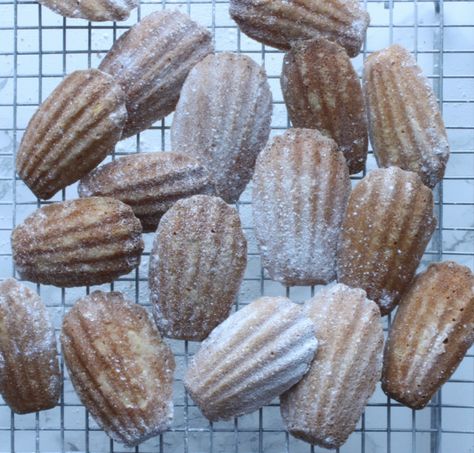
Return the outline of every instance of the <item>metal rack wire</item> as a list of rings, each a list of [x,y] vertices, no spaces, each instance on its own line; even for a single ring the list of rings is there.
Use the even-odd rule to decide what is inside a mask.
[[[85,21],[65,19],[32,1],[0,0],[0,279],[14,275],[9,240],[11,229],[41,204],[15,175],[14,162],[16,149],[31,114],[65,74],[75,69],[96,66],[113,41],[132,24],[153,10],[175,8],[185,11],[212,31],[217,51],[229,50],[247,54],[266,67],[274,95],[273,133],[277,134],[289,125],[279,86],[282,53],[261,45],[240,34],[227,14],[228,2],[217,0],[175,0],[143,1],[126,23],[89,23]],[[445,180],[436,190],[436,209],[439,222],[437,231],[425,256],[424,264],[432,260],[451,259],[474,268],[474,2],[441,0],[363,0],[372,18],[362,56],[354,61],[358,70],[367,54],[393,42],[399,42],[412,50],[433,84],[443,110],[452,148],[452,153]],[[321,451],[289,436],[281,423],[277,402],[231,422],[209,424],[184,392],[181,380],[188,358],[198,347],[194,343],[170,341],[178,362],[174,396],[175,419],[170,431],[131,450],[110,441],[80,404],[74,393],[61,359],[64,382],[60,406],[39,414],[15,416],[0,398],[0,452],[112,452],[131,451],[168,453],[223,452],[285,452],[292,453]],[[425,410],[412,411],[389,399],[378,388],[354,434],[340,452],[415,452],[472,453],[474,449],[474,356],[471,350],[453,376]],[[249,242],[249,264],[236,308],[261,295],[287,295],[299,302],[312,295],[315,288],[286,288],[269,280],[261,268],[252,228],[248,190],[237,204]],[[170,149],[169,134],[170,119],[166,118],[138,137],[120,142],[113,157],[128,153]],[[139,269],[103,288],[121,290],[138,303],[147,305],[147,264],[152,236],[147,234],[145,256]],[[53,314],[58,332],[63,314],[77,298],[91,289],[61,289],[37,285],[37,289]],[[63,190],[53,201],[76,197],[76,188]],[[369,155],[368,170],[375,167],[374,159]],[[385,328],[389,328],[391,318],[387,318]]]

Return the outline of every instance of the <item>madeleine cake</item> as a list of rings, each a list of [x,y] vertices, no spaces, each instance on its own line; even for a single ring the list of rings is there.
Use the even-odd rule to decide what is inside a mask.
[[[49,8],[60,15],[71,18],[82,18],[91,21],[122,21],[128,19],[132,9],[136,8],[138,4],[138,0],[51,0],[39,0],[39,3]]]
[[[89,69],[74,72],[65,78],[40,106],[29,122],[18,150],[16,161],[16,168],[19,175],[36,196],[43,199],[48,199],[65,187],[79,180],[99,164],[107,155],[113,151],[116,143],[120,140],[127,117],[124,92],[111,76],[96,69]]]
[[[214,328],[227,317],[237,296],[246,266],[247,243],[241,228],[240,218],[236,210],[219,198],[202,195],[198,195],[178,202],[163,216],[157,231],[150,260],[149,284],[151,301],[158,326],[163,335],[174,338],[199,341],[205,339]]]
[[[367,299],[364,291],[339,284],[321,289],[312,299],[306,302],[303,309],[305,314],[313,321],[319,344],[317,353],[307,374],[293,387],[281,396],[281,413],[288,430],[293,436],[322,447],[332,449],[340,447],[354,430],[359,419],[380,378],[382,366],[383,332],[379,309],[375,303]]]
[[[327,283],[335,279],[336,254],[341,225],[351,188],[347,166],[344,157],[333,140],[324,136],[316,130],[302,129],[290,129],[270,142],[258,158],[253,183],[253,201],[252,205],[255,231],[262,258],[262,263],[272,278],[286,285],[311,285]]]
[[[283,95],[293,127],[315,129],[334,139],[345,156],[351,175],[364,170],[368,147],[367,119],[362,91],[359,79],[345,50],[337,44],[324,39],[296,43],[285,56],[281,80]]]
[[[436,97],[429,82],[411,54],[398,44],[374,53],[367,58],[364,69],[364,85],[369,115],[370,138],[379,167],[397,166],[417,173],[428,187],[433,188],[443,177],[449,154],[449,146],[445,128]]]
[[[130,207],[115,199],[100,197],[79,199],[43,206],[27,217],[25,221],[14,229],[12,235],[13,258],[19,275],[24,279],[39,283],[55,285],[61,287],[69,287],[101,284],[110,282],[121,275],[126,274],[138,266],[144,245],[141,235],[142,226]]]
[[[247,56],[225,52],[207,57],[193,68],[189,74],[183,87],[173,120],[171,131],[171,142],[174,149],[198,158],[209,170],[215,186],[216,194],[229,203],[235,203],[252,177],[256,158],[265,145],[269,137],[272,111],[272,96],[265,72],[260,66]]]
[[[224,420],[254,411],[271,401],[299,381],[307,371],[316,351],[317,343],[312,323],[303,313],[301,307],[282,297],[262,297],[236,312],[214,329],[193,358],[185,376],[185,387],[204,415],[211,421]]]
[[[211,35],[206,29],[195,22],[187,15],[176,11],[157,11],[148,15],[121,36],[114,44],[101,63],[99,69],[111,74],[122,87],[127,97],[128,119],[122,137],[128,137],[144,130],[173,111],[179,98],[181,88],[189,71],[194,66],[207,55],[213,52],[213,48]]]
[[[144,308],[125,299],[121,293],[115,292],[108,293],[97,291],[77,301],[64,318],[61,337],[64,358],[73,385],[80,399],[102,429],[114,440],[129,446],[134,446],[168,429],[173,416],[172,389],[175,361],[170,348],[163,342],[157,329]]]
[[[237,23],[241,31],[250,37],[262,43],[284,50],[289,49],[291,44],[298,41],[319,38],[324,38],[336,42],[345,48],[350,57],[354,57],[359,54],[370,19],[368,13],[360,8],[358,0],[294,0],[290,1],[280,0],[230,0],[230,15]]]
[[[351,194],[343,223],[338,249],[337,269],[338,281],[352,287],[358,287],[365,290],[369,299],[373,300],[379,305],[382,315],[386,315],[395,307],[413,279],[419,263],[436,226],[436,219],[433,213],[433,194],[422,182],[417,174],[394,167],[374,170],[359,182]]]
[[[451,261],[430,264],[427,270],[417,276],[409,290],[403,297],[392,325],[385,349],[382,388],[392,398],[414,409],[420,409],[426,406],[441,385],[449,379],[474,341],[474,275],[468,268]]]
[[[131,206],[135,215],[140,219],[145,233],[155,231],[162,216],[177,200],[201,193],[205,194],[213,192],[213,188],[208,170],[194,158],[181,154],[169,152],[153,152],[128,155],[100,167],[95,170],[81,180],[78,190],[80,197],[102,196],[115,198]]]
[[[61,380],[55,334],[53,325],[45,306],[38,295],[22,284],[11,278],[0,283],[0,392],[6,402],[15,413],[24,414],[49,409],[56,406],[60,397],[61,385]]]

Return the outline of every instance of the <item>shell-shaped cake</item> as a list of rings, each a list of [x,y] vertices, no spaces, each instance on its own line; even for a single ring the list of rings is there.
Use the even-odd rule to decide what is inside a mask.
[[[351,188],[347,166],[343,154],[337,150],[336,142],[315,130],[303,129],[289,129],[282,135],[275,138],[258,157],[253,183],[253,201],[252,205],[255,231],[262,258],[262,263],[272,278],[286,285],[311,285],[327,283],[336,278],[336,254],[341,225]]]
[[[262,297],[233,314],[212,331],[192,360],[185,376],[185,387],[206,417],[212,421],[228,419],[251,412],[270,402],[300,380],[308,370],[317,347],[317,343],[312,322],[303,313],[301,307],[282,297]]]
[[[360,7],[358,0],[294,0],[290,1],[280,0],[230,0],[230,15],[237,23],[241,31],[250,37],[262,43],[287,51],[294,42],[319,38],[324,38],[337,43],[345,48],[350,57],[354,57],[359,54],[370,19],[369,14]]]
[[[146,309],[125,299],[121,293],[115,292],[108,293],[97,291],[77,301],[64,318],[61,337],[63,355],[76,393],[102,429],[114,440],[130,446],[134,446],[167,430],[173,417],[172,388],[175,363],[171,350],[161,337]]]
[[[121,36],[114,44],[98,68],[112,75],[122,87],[127,97],[128,120],[124,128],[123,137],[129,137],[150,127],[154,122],[163,118],[174,110],[179,97],[181,88],[190,70],[207,55],[213,52],[213,48],[211,34],[203,27],[194,22],[189,16],[178,11],[157,11],[144,18]]]
[[[343,223],[338,249],[337,269],[338,281],[352,287],[358,287],[367,291],[367,297],[379,305],[382,315],[388,314],[398,303],[402,294],[406,291],[414,276],[423,254],[437,224],[433,211],[433,194],[415,173],[402,170],[396,167],[391,167],[386,169],[378,169],[371,172],[359,182],[351,194]]]
[[[334,286],[324,288],[304,304],[304,312],[313,321],[319,344],[317,353],[308,373],[293,387],[281,396],[281,413],[288,430],[293,436],[322,447],[332,449],[340,447],[354,430],[359,419],[380,378],[382,366],[383,332],[379,309],[375,303],[367,299],[364,291],[339,284]]]
[[[136,8],[138,4],[138,0],[83,0],[79,1],[75,0],[39,0],[39,3],[49,8],[55,12],[65,17],[74,18],[82,18],[91,21],[122,21],[128,19],[132,9]]]
[[[385,49],[374,53],[367,58],[364,69],[364,88],[369,116],[370,138],[378,164],[382,167],[395,166],[418,173],[426,185],[432,189],[443,178],[447,161],[449,157],[449,145],[444,124],[433,89],[412,55],[405,49],[397,44]]]
[[[364,170],[368,147],[367,119],[361,85],[358,77],[346,52],[337,44],[324,39],[295,44],[285,56],[281,80],[283,95],[293,127],[316,129],[335,140],[346,159],[351,175]]]
[[[453,262],[431,263],[427,270],[417,276],[409,290],[403,297],[392,325],[385,349],[382,388],[392,398],[414,409],[420,409],[426,406],[441,385],[449,379],[474,341],[474,275],[468,268]]]
[[[13,258],[20,276],[24,279],[35,282],[63,287],[94,285],[110,282],[121,275],[126,274],[138,266],[144,246],[141,236],[142,228],[138,219],[134,216],[131,208],[118,200],[100,197],[92,197],[47,205],[42,207],[27,217],[25,221],[14,229],[12,236]]]
[[[149,275],[150,295],[156,322],[163,335],[173,338],[200,341],[207,337],[211,330],[227,317],[237,296],[246,266],[247,243],[241,227],[240,219],[236,210],[219,198],[203,195],[198,195],[177,202],[163,217],[159,225],[151,254]]]
[[[127,117],[124,92],[111,76],[96,69],[89,69],[74,72],[65,78],[40,106],[29,122],[18,151],[16,162],[16,168],[19,175],[36,196],[43,199],[49,199],[60,190],[77,181],[98,165],[107,155],[113,151],[116,143],[120,140]]]
[[[256,158],[265,145],[269,137],[272,111],[272,96],[264,69],[247,56],[230,53],[222,53],[215,55],[210,55],[192,69],[184,84],[172,123],[171,132],[171,141],[174,149],[200,159],[210,171],[215,186],[216,194],[229,203],[235,203],[252,177]]]
[[[213,189],[208,170],[196,160],[189,156],[170,152],[155,152],[134,154],[123,157],[96,169],[81,180],[78,190],[80,197],[101,196],[115,198],[131,206],[136,217],[140,219],[144,232],[154,232],[162,216],[177,200],[201,193],[212,193]]]
[[[30,413],[53,408],[57,404],[60,397],[61,385],[61,380],[55,334],[53,325],[45,306],[38,295],[25,286],[10,278],[0,283],[0,394],[13,411],[20,414]]]

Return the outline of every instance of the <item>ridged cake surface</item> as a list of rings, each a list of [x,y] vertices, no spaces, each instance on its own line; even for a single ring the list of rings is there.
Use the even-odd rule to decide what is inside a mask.
[[[263,297],[246,306],[232,315],[212,331],[192,360],[185,376],[185,386],[192,398],[207,418],[213,421],[227,419],[251,412],[270,402],[300,380],[307,371],[316,351],[317,345],[313,324],[303,313],[301,307],[292,303],[289,299],[278,297]]]
[[[155,152],[135,154],[123,157],[98,168],[82,179],[78,189],[80,197],[102,196],[115,198],[131,206],[135,214],[140,220],[145,232],[155,231],[162,216],[177,200],[201,193],[212,193],[213,189],[208,170],[194,158],[181,154],[169,152]]]
[[[368,110],[371,141],[378,164],[382,167],[395,166],[418,173],[428,187],[433,188],[443,177],[449,154],[449,145],[444,124],[433,89],[412,55],[405,49],[397,44],[369,56],[365,63],[364,72],[364,87]]]
[[[368,13],[360,8],[358,0],[295,0],[291,1],[277,0],[230,0],[230,14],[240,27],[241,31],[257,41],[286,51],[294,42],[318,38],[324,38],[337,43],[346,49],[349,56],[354,57],[359,54],[370,19]]]
[[[0,283],[0,394],[13,411],[20,414],[30,413],[53,408],[59,401],[61,389],[61,380],[55,334],[53,325],[45,306],[38,295],[25,286],[10,278]]]
[[[100,197],[92,197],[47,205],[37,210],[22,223],[15,228],[12,234],[13,259],[19,274],[24,279],[39,283],[65,287],[92,285],[107,283],[137,267],[144,247],[141,225],[130,207],[115,199]]]
[[[216,190],[216,194],[229,203],[235,203],[252,177],[256,158],[265,145],[269,137],[272,111],[272,96],[265,72],[260,66],[247,56],[230,53],[223,53],[215,55],[210,55],[192,69],[183,87],[173,120],[171,131],[171,141],[174,149],[198,158],[209,168]]]
[[[288,430],[293,436],[322,447],[332,449],[340,447],[354,430],[359,419],[380,378],[382,366],[383,332],[379,309],[375,303],[367,299],[364,291],[339,284],[323,289],[304,305],[304,313],[313,321],[319,344],[318,350],[308,373],[293,387],[281,396],[281,413]]]
[[[367,154],[368,144],[367,119],[362,91],[358,76],[353,67],[349,57],[342,47],[325,39],[296,43],[285,56],[281,80],[282,89],[285,101],[293,127],[315,129],[334,139],[345,156],[351,174],[358,173],[364,169]]]
[[[132,9],[136,8],[138,4],[138,0],[83,0],[79,1],[75,0],[41,0],[38,2],[63,16],[71,18],[82,18],[91,21],[122,21],[128,18]]]
[[[49,199],[60,190],[77,181],[98,165],[107,155],[113,151],[116,143],[120,140],[127,117],[124,92],[112,77],[96,69],[89,69],[74,72],[65,78],[40,106],[29,122],[21,142],[16,159],[16,168],[19,175],[36,196],[43,199]]]
[[[98,68],[110,74],[121,84],[127,98],[128,119],[122,137],[128,137],[144,130],[173,111],[179,98],[181,88],[190,70],[207,55],[213,52],[211,34],[203,27],[194,22],[189,16],[178,11],[157,11],[147,16],[120,37],[114,44]]]
[[[423,254],[436,226],[436,219],[433,213],[433,194],[422,182],[417,174],[394,167],[378,169],[371,172],[361,180],[352,192],[344,218],[338,249],[337,270],[338,281],[352,287],[358,287],[365,290],[369,299],[373,300],[379,305],[382,315],[388,314],[398,303],[402,294],[406,291],[414,276]]]
[[[198,195],[178,202],[163,216],[157,231],[150,259],[150,270],[149,275],[150,295],[156,321],[163,335],[174,338],[199,341],[205,339],[214,328],[227,317],[237,296],[246,266],[247,243],[241,227],[240,219],[236,210],[217,197]]]
[[[64,358],[74,387],[80,399],[102,429],[114,440],[129,446],[134,446],[165,431],[170,425],[173,415],[172,390],[175,362],[171,350],[161,338],[155,325],[144,308],[125,299],[121,293],[96,291],[77,302],[64,318],[61,337]]]
[[[474,275],[468,268],[451,261],[430,264],[427,270],[419,274],[402,300],[392,325],[385,349],[382,388],[392,398],[414,409],[420,409],[426,406],[441,385],[449,379],[474,341]]]
[[[252,205],[255,231],[261,254],[263,265],[273,279],[288,285],[310,285],[327,283],[335,279],[336,254],[341,225],[351,188],[347,166],[343,154],[338,151],[336,143],[315,130],[303,129],[290,129],[282,135],[275,138],[258,157],[253,183],[253,201]]]

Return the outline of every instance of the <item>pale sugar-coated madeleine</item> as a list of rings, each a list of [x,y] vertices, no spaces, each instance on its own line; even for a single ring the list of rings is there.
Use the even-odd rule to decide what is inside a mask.
[[[369,116],[369,125],[371,141],[379,167],[397,166],[405,170],[416,172],[428,187],[433,188],[443,177],[449,154],[449,145],[444,124],[433,89],[412,55],[398,44],[370,55],[366,60],[364,70],[364,87]]]
[[[131,206],[135,214],[140,220],[145,232],[155,231],[162,216],[177,200],[201,193],[212,193],[213,189],[208,170],[194,158],[181,154],[169,152],[138,153],[123,157],[98,168],[82,179],[78,189],[80,197],[102,196],[115,198]]]
[[[71,18],[82,18],[91,21],[120,21],[125,20],[130,16],[130,11],[138,6],[138,0],[83,0],[79,1],[75,0],[39,0],[39,3],[47,7],[63,16]]]
[[[171,131],[172,145],[174,149],[198,158],[208,167],[215,186],[216,194],[229,203],[235,203],[252,177],[256,158],[265,145],[269,137],[272,111],[272,96],[264,69],[247,56],[230,53],[222,53],[215,55],[210,55],[192,69],[183,87],[173,120]]]
[[[102,284],[110,282],[121,275],[126,274],[138,266],[144,246],[141,236],[142,228],[140,223],[129,206],[115,199],[102,197],[90,197],[43,206],[27,217],[25,221],[14,229],[12,236],[13,258],[20,276],[24,279],[43,284],[50,284],[61,287],[69,287]]]
[[[98,68],[110,74],[122,86],[127,98],[128,119],[122,137],[128,137],[146,129],[173,111],[178,100],[181,88],[187,75],[193,66],[213,51],[211,35],[206,29],[195,22],[188,16],[178,11],[157,11],[147,16],[120,37],[114,44]]]
[[[36,196],[43,199],[49,199],[60,190],[80,179],[99,164],[106,156],[114,150],[115,145],[120,139],[127,116],[124,93],[118,84],[107,74],[96,69],[89,69],[74,72],[65,78],[40,106],[29,122],[21,142],[16,159],[16,168],[19,175]]]
[[[262,263],[272,278],[286,285],[310,285],[328,283],[336,278],[336,254],[341,225],[351,188],[347,166],[343,154],[338,151],[336,143],[316,130],[302,129],[290,129],[270,142],[258,158],[253,183],[253,201],[252,205],[255,231],[262,258]]]
[[[237,23],[242,32],[254,39],[265,44],[284,50],[288,50],[293,42],[318,38],[324,38],[337,43],[346,49],[349,56],[354,57],[359,54],[370,19],[368,13],[361,8],[358,0],[294,0],[290,1],[280,0],[230,0],[230,14]]]
[[[174,338],[199,341],[207,337],[211,330],[227,317],[237,296],[247,262],[246,257],[247,245],[237,211],[219,198],[203,195],[197,195],[176,203],[163,217],[158,227],[150,260],[149,282],[150,286],[150,295],[156,322],[163,335]]]
[[[451,261],[430,264],[427,270],[418,274],[408,292],[402,297],[397,313],[393,321],[385,349],[382,388],[390,397],[414,409],[420,409],[426,406],[432,397],[451,376],[474,341],[474,276],[470,269]]]
[[[73,385],[81,401],[86,407],[99,425],[111,438],[128,446],[134,446],[165,431],[169,426],[173,416],[172,387],[175,362],[171,350],[161,337],[146,309],[125,299],[121,293],[96,291],[76,302],[64,319],[61,337],[64,358]]]
[[[417,174],[394,167],[378,169],[371,172],[357,184],[351,194],[342,227],[341,237],[338,248],[337,271],[338,281],[347,285],[364,289],[367,293],[367,297],[379,305],[382,315],[386,315],[395,307],[413,279],[419,263],[436,226],[436,219],[433,213],[433,194],[422,182]]]
[[[333,449],[340,447],[354,430],[359,419],[380,378],[382,366],[383,332],[379,309],[375,303],[367,299],[364,291],[338,284],[331,287],[325,287],[304,304],[304,313],[313,321],[319,344],[318,349],[309,371],[294,387],[281,396],[281,412],[288,431],[294,436],[321,447]]]
[[[46,308],[38,295],[22,284],[11,278],[0,283],[0,393],[5,401],[14,412],[21,414],[29,413],[53,408],[57,404],[60,397],[61,381],[54,328]]]
[[[254,411],[267,404],[299,381],[308,370],[317,347],[317,343],[312,322],[304,314],[300,306],[283,297],[262,297],[236,312],[214,329],[193,358],[185,376],[185,387],[204,415],[211,421],[225,420]]]
[[[337,44],[324,39],[319,39],[295,44],[285,56],[281,81],[284,98],[293,127],[316,129],[335,140],[346,159],[351,175],[364,170],[368,147],[368,130],[367,119],[362,91],[359,79],[346,52]]]

